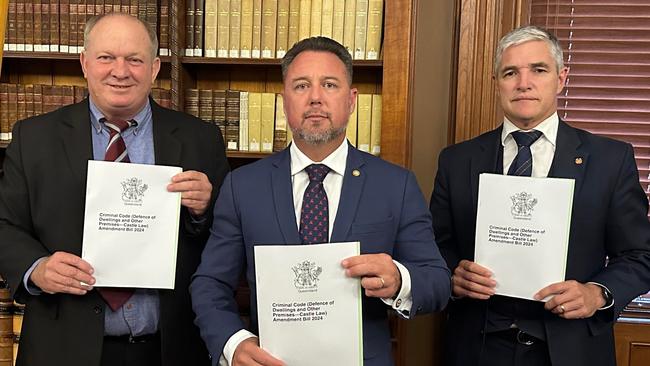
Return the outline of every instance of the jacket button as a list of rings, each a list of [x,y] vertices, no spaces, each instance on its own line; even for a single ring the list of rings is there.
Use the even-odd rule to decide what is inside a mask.
[[[95,306],[93,309],[94,313],[97,314],[101,314],[102,312],[102,307],[98,306]]]
[[[397,299],[396,304],[397,307],[400,307],[402,303],[402,300],[401,299]]]

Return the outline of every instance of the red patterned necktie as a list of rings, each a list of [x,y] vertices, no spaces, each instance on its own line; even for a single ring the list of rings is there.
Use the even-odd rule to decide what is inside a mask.
[[[300,235],[303,244],[315,244],[328,242],[328,232],[329,226],[328,219],[329,215],[328,208],[328,199],[323,186],[323,181],[330,170],[326,165],[320,164],[311,164],[304,169],[308,173],[310,182],[304,194],[302,204],[300,220]]]
[[[129,163],[130,162],[124,141],[120,134],[136,122],[122,120],[108,121],[103,118],[100,120],[109,130],[110,136],[106,150],[104,160],[109,161]],[[123,306],[133,294],[135,290],[131,288],[97,288],[100,294],[111,309],[115,311]]]

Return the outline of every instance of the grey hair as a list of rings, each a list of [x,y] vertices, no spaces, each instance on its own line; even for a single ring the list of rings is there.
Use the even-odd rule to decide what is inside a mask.
[[[149,24],[136,17],[132,16],[128,14],[116,12],[112,12],[94,16],[86,22],[84,30],[84,49],[87,49],[89,44],[89,36],[93,28],[103,19],[109,17],[127,17],[131,18],[135,20],[144,27],[147,33],[151,46],[151,52],[152,60],[156,58],[158,50],[158,40],[156,32]]]
[[[496,53],[494,63],[494,75],[498,77],[498,73],[503,53],[507,48],[531,41],[543,41],[548,45],[550,53],[555,62],[558,72],[564,68],[563,53],[561,46],[556,36],[545,29],[535,26],[525,26],[513,30],[504,36],[499,42]]]

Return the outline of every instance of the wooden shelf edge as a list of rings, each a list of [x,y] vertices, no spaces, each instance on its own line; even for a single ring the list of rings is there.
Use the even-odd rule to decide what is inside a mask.
[[[254,159],[259,159],[267,157],[273,154],[273,153],[250,152],[241,151],[227,151],[226,154],[228,158],[233,158]]]
[[[222,65],[256,65],[265,66],[270,65],[279,66],[281,63],[281,59],[233,58],[220,58],[198,57],[183,56],[181,59],[181,63],[186,64],[199,64]],[[383,67],[383,60],[354,60],[352,64],[356,67],[375,67],[379,68]]]
[[[3,51],[3,58],[28,59],[70,60],[79,60],[79,54],[75,53],[48,52],[38,52],[16,51]],[[171,56],[160,56],[161,61],[164,63],[171,63]]]

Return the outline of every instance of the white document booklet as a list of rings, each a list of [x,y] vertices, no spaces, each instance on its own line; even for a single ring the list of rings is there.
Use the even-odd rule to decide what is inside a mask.
[[[485,173],[480,175],[475,244],[475,262],[493,271],[493,278],[497,283],[496,294],[527,299],[533,299],[534,294],[548,285],[565,280],[565,273],[574,187],[574,179],[524,177]]]
[[[300,366],[363,365],[363,355],[361,287],[359,279],[346,277],[341,261],[346,258],[360,254],[360,242],[349,243],[330,243],[314,245],[260,245],[255,247],[255,264],[260,346],[290,366]]]
[[[172,177],[183,170],[179,167],[175,167],[89,160],[88,167],[85,214],[84,224],[82,258],[91,264],[95,271],[96,287],[121,287],[174,289],[181,195],[177,192],[168,192],[166,188]]]

